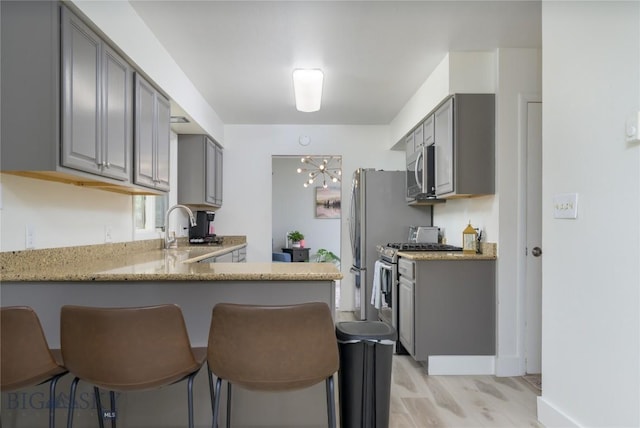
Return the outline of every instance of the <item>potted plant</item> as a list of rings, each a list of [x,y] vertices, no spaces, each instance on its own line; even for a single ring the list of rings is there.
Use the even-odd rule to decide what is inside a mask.
[[[292,242],[292,246],[297,248],[301,246],[300,240],[301,242],[304,238],[304,235],[300,232],[296,230],[289,232],[287,236],[290,241]]]
[[[339,267],[340,265],[340,258],[332,252],[328,250],[322,248],[317,251],[316,258],[316,262],[329,262],[333,263],[337,266]]]

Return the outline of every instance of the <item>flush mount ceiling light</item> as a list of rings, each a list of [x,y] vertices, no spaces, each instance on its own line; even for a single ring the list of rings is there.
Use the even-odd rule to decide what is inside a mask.
[[[297,173],[308,173],[308,178],[303,185],[305,188],[314,183],[316,178],[322,178],[322,187],[327,189],[329,181],[334,183],[341,182],[341,157],[335,157],[331,156],[319,157],[306,156],[301,158],[301,162],[309,166],[309,168],[298,168]]]
[[[320,110],[323,82],[323,72],[319,69],[297,69],[293,71],[293,78],[296,108],[299,112],[314,112]]]

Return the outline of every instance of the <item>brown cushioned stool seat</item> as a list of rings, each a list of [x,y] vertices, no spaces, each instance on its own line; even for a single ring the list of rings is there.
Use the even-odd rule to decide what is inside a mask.
[[[250,390],[267,391],[283,391],[301,389],[326,381],[326,388],[328,421],[331,428],[336,426],[333,378],[339,367],[339,358],[333,320],[328,304],[318,302],[284,306],[258,306],[254,305],[218,304],[213,308],[208,345],[208,369],[214,419],[213,426],[217,425],[221,382],[227,380],[227,426],[230,426],[231,385],[236,384]],[[215,392],[213,385],[213,374],[217,377]]]
[[[195,352],[191,346],[181,310],[177,305],[170,304],[157,306],[122,308],[103,308],[72,306],[63,306],[61,313],[61,339],[63,360],[70,372],[76,376],[71,386],[70,403],[74,403],[75,391],[79,380],[93,384],[100,426],[103,427],[103,417],[99,394],[99,387],[110,391],[112,427],[115,425],[114,391],[139,391],[155,389],[186,379],[188,383],[188,409],[189,427],[193,427],[193,379],[202,365],[206,356],[202,350]],[[69,407],[68,426],[71,427],[73,419],[73,406]]]
[[[0,308],[0,388],[2,392],[15,390],[50,382],[49,401],[49,427],[55,427],[55,390],[58,379],[68,371],[57,362],[49,348],[37,315],[32,308],[24,306],[14,306]]]

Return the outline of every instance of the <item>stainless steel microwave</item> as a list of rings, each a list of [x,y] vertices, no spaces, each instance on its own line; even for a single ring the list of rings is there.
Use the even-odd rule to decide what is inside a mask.
[[[406,178],[406,197],[407,201],[413,201],[423,199],[431,199],[436,197],[435,190],[435,176],[434,172],[435,166],[435,146],[432,144],[427,146],[423,146],[417,149],[414,153],[407,157]]]

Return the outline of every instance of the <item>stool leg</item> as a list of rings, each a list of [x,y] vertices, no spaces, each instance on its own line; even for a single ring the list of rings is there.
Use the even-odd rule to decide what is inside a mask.
[[[58,380],[65,374],[60,374],[62,375],[58,375],[51,379],[50,384],[50,389],[49,394],[50,392],[49,403],[49,428],[55,428],[55,415],[56,401],[55,393],[56,387]],[[0,427],[1,428],[1,423]]]
[[[328,423],[329,428],[335,428],[336,426],[335,396],[334,387],[334,383],[333,376],[331,376],[326,379],[326,391],[327,401]]]
[[[112,428],[116,428],[116,422],[117,416],[116,412],[115,395],[114,391],[110,391],[110,395],[111,413],[111,424]]]
[[[217,427],[218,416],[219,410],[220,392],[222,379],[218,378],[217,377],[214,396],[213,415],[213,428]]]
[[[211,409],[212,407],[212,415],[214,412],[214,398],[215,398],[213,382],[212,377],[213,375],[207,362],[208,379],[210,392]],[[217,424],[215,419],[214,417],[212,424],[212,428],[216,428]]]
[[[227,428],[231,428],[231,402],[232,386],[230,382],[228,380],[227,385]]]
[[[77,377],[76,376],[72,382],[70,389],[70,396],[68,409],[68,413],[67,428],[72,428],[72,425],[74,409],[75,396],[77,385],[79,378]]]
[[[188,395],[188,424],[189,428],[194,428],[193,411],[193,381],[196,374],[195,372],[189,376],[187,381]]]
[[[100,394],[99,388],[94,386],[94,394],[97,410],[99,426],[100,428],[104,428],[103,417],[103,412],[101,403]]]

